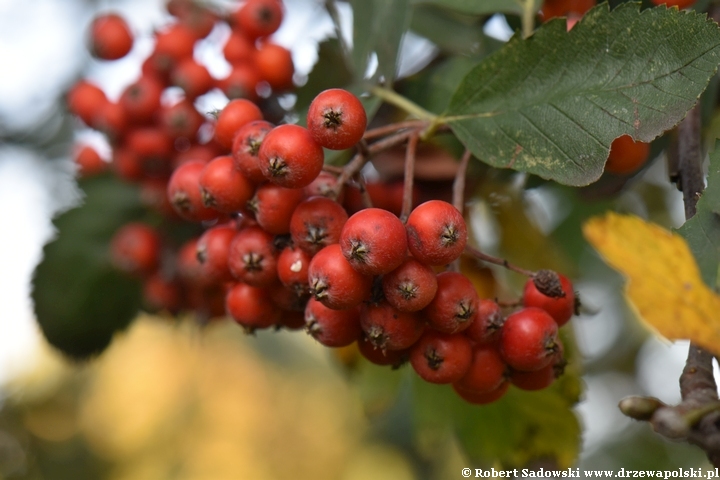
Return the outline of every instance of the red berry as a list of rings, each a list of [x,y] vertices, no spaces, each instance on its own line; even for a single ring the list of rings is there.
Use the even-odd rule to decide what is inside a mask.
[[[692,6],[696,3],[696,0],[651,0],[653,4],[658,5],[665,5],[669,8],[672,7],[677,7],[680,9],[684,9],[688,8]]]
[[[255,52],[255,47],[253,42],[243,32],[233,31],[227,40],[223,48],[223,55],[228,62],[232,65],[247,63],[251,61]]]
[[[339,243],[346,258],[356,270],[366,275],[379,275],[388,273],[396,268],[405,260],[407,253],[407,238],[403,224],[395,215],[385,210],[374,208],[368,208],[358,212],[350,217],[341,231]]]
[[[401,312],[384,301],[377,304],[364,304],[361,313],[361,326],[368,339],[375,347],[385,350],[401,350],[409,348],[419,340],[424,330],[424,324],[420,316],[414,312]]]
[[[464,376],[470,366],[472,358],[472,348],[468,339],[461,335],[448,335],[428,330],[412,348],[410,355],[410,361],[414,369],[420,377],[431,383],[444,384],[456,382]]]
[[[470,339],[479,344],[484,344],[497,342],[500,337],[501,329],[505,320],[500,307],[495,301],[488,299],[480,299],[478,305],[476,314],[470,325],[464,332]]]
[[[74,149],[73,157],[79,173],[80,177],[89,177],[100,173],[108,168],[109,164],[103,160],[97,151],[89,145],[77,145]]]
[[[248,0],[235,14],[235,20],[242,33],[253,39],[268,36],[275,32],[279,27],[283,18],[283,13],[282,2],[279,0]]]
[[[435,272],[428,266],[412,258],[408,258],[397,268],[383,276],[382,283],[383,292],[387,301],[400,311],[418,311],[424,308],[432,301],[436,294],[438,285]]]
[[[465,275],[455,272],[446,271],[437,275],[437,292],[434,298],[423,311],[427,319],[428,325],[435,330],[446,333],[454,333],[462,331],[468,328],[475,317],[478,308],[479,298],[473,284]]]
[[[331,197],[334,195],[337,184],[337,177],[329,172],[321,171],[319,175],[309,185],[304,188],[307,197],[318,196]],[[342,198],[338,197],[337,202],[342,204]]]
[[[361,355],[373,364],[384,366],[389,365],[394,368],[398,368],[403,364],[409,360],[410,349],[398,350],[385,350],[381,348],[377,348],[367,337],[366,335],[362,335],[357,344]]]
[[[469,368],[463,377],[455,383],[457,386],[464,390],[470,390],[479,393],[487,393],[499,388],[506,379],[508,373],[508,369],[499,352],[495,346],[487,345],[476,345],[473,349]]]
[[[500,341],[501,353],[505,362],[516,370],[525,371],[533,371],[541,369],[552,362],[558,349],[558,326],[552,317],[543,310],[532,307],[523,309],[508,316],[503,327]]]
[[[206,119],[196,109],[191,101],[185,99],[173,105],[161,107],[160,116],[160,122],[164,130],[171,138],[176,139],[183,137],[190,141],[194,141],[200,128]]]
[[[156,42],[154,50],[151,57],[155,68],[160,72],[170,72],[172,68],[183,60],[188,58],[192,58],[195,44],[196,38],[192,31],[186,26],[179,23],[175,23],[155,35]]]
[[[309,265],[312,258],[309,254],[297,247],[289,246],[283,249],[277,259],[277,275],[282,284],[298,292],[308,292],[309,288],[308,277]]]
[[[160,109],[160,101],[163,89],[163,85],[155,78],[150,76],[143,76],[135,82],[127,87],[120,96],[119,103],[123,108],[129,120],[136,123],[146,123],[151,121]]]
[[[124,109],[119,103],[115,102],[107,101],[102,106],[96,113],[92,121],[92,127],[104,133],[112,144],[118,144],[128,127],[128,120]]]
[[[218,217],[218,212],[204,206],[199,184],[199,180],[205,164],[199,161],[190,161],[178,167],[173,173],[168,183],[168,187],[167,191],[169,200],[178,214],[187,220],[198,222],[214,219]]]
[[[203,276],[217,283],[232,281],[233,277],[229,269],[228,261],[230,246],[237,232],[234,227],[227,225],[221,225],[206,230],[197,241],[196,252],[197,259],[200,264],[203,271]]]
[[[259,227],[247,227],[237,233],[230,246],[228,261],[229,268],[234,277],[241,281],[254,286],[263,287],[271,285],[277,278],[277,259],[273,244],[274,236]]]
[[[416,207],[410,214],[406,223],[408,247],[412,255],[420,261],[429,265],[437,266],[449,264],[461,255],[465,247],[467,239],[467,228],[461,213],[452,205],[446,202],[438,200],[431,200]]]
[[[90,53],[97,58],[105,60],[115,60],[124,57],[131,49],[133,45],[133,36],[127,23],[121,16],[113,13],[109,13],[98,16],[94,19],[90,27]]]
[[[214,159],[203,168],[199,180],[199,184],[204,205],[224,213],[232,213],[243,209],[255,192],[254,185],[240,172],[234,168],[234,163],[231,156],[222,156]]]
[[[293,83],[294,67],[290,51],[284,47],[271,43],[265,41],[258,49],[254,58],[254,63],[260,78],[268,83],[275,92],[287,90],[293,87]]]
[[[574,313],[575,305],[575,295],[573,289],[572,283],[564,276],[548,270],[541,270],[535,278],[527,280],[524,288],[523,299],[523,303],[525,307],[535,307],[546,311],[556,322],[560,327],[568,322]],[[539,291],[536,282],[540,282],[540,285],[546,284],[551,288],[557,288],[559,282],[562,296],[549,296]]]
[[[237,131],[232,148],[232,152],[236,168],[243,172],[250,181],[256,184],[264,183],[266,179],[260,164],[259,155],[260,147],[265,137],[274,127],[271,123],[262,120],[250,122]]]
[[[323,148],[315,142],[307,129],[297,125],[287,124],[276,127],[267,134],[261,144],[258,155],[260,168],[264,176],[273,183],[288,188],[302,188],[310,184],[318,175],[322,169],[324,158]]]
[[[343,150],[352,147],[361,140],[367,126],[367,118],[363,105],[355,95],[343,89],[332,89],[324,91],[317,95],[310,105],[307,116],[307,125],[314,139],[323,147],[335,150]]]
[[[185,93],[186,98],[191,100],[206,93],[214,87],[214,80],[205,66],[198,63],[192,58],[186,58],[179,62],[173,69],[171,73],[171,83],[181,88]]]
[[[143,284],[143,296],[145,304],[151,309],[155,311],[166,310],[172,313],[177,313],[182,303],[180,284],[170,279],[166,279],[162,274],[156,273],[145,280]]]
[[[69,111],[77,116],[87,125],[92,126],[96,117],[108,101],[104,92],[96,85],[85,80],[80,80],[71,87],[67,94],[66,99]]]
[[[256,287],[243,283],[237,283],[226,293],[226,309],[233,319],[244,328],[247,333],[252,333],[257,329],[268,328],[278,323],[283,312],[272,302],[268,293],[265,289]]]
[[[493,391],[487,392],[478,392],[471,390],[464,389],[456,384],[453,384],[453,388],[459,396],[469,403],[480,405],[492,403],[500,399],[508,390],[510,383],[506,381]]]
[[[290,232],[290,223],[294,211],[304,198],[304,193],[302,189],[288,189],[269,183],[257,188],[254,196],[249,203],[250,210],[254,212],[257,223],[270,233],[278,235],[285,234]]]
[[[149,226],[141,223],[128,223],[116,232],[112,238],[110,245],[110,253],[112,262],[115,267],[121,270],[134,275],[147,275],[154,272],[159,266],[161,241],[159,235],[156,230]]]
[[[341,310],[330,309],[315,299],[310,299],[305,309],[305,319],[307,332],[323,345],[330,347],[341,347],[349,345],[356,341],[360,337],[362,332],[359,321],[360,315],[359,307],[354,307],[349,309]]]
[[[215,280],[209,277],[207,272],[198,258],[198,249],[197,247],[199,239],[195,238],[188,241],[182,245],[178,251],[175,262],[176,262],[178,274],[181,279],[188,284],[194,287],[204,288],[212,284]]]
[[[222,79],[217,82],[217,87],[221,89],[229,99],[245,99],[251,101],[255,101],[258,97],[256,89],[258,83],[262,80],[257,70],[252,64],[246,63],[241,63],[233,66],[228,76]]]
[[[613,140],[605,167],[605,171],[609,172],[616,175],[628,175],[635,172],[643,166],[648,158],[650,151],[650,144],[643,142],[636,142],[630,135],[624,135]]]
[[[334,244],[321,249],[313,258],[309,267],[308,278],[310,286],[310,291],[314,298],[330,308],[339,310],[352,308],[369,298],[372,282],[372,278],[356,271],[344,257],[338,244]]]
[[[236,99],[230,101],[221,112],[218,117],[215,127],[215,138],[222,147],[228,150],[232,149],[234,137],[241,128],[252,121],[262,120],[262,113],[257,105],[248,100],[242,99]]]
[[[338,243],[342,229],[348,219],[347,213],[343,207],[335,201],[325,197],[312,197],[305,200],[296,207],[292,215],[290,223],[290,234],[295,245],[309,254],[313,255],[326,246],[334,243]]]

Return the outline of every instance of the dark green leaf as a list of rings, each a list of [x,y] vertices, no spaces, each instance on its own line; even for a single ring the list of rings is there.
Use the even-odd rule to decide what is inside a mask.
[[[86,180],[82,185],[86,193],[85,204],[62,214],[55,222],[59,236],[45,246],[43,260],[35,270],[32,295],[36,316],[44,335],[51,344],[69,356],[80,359],[99,353],[109,344],[114,333],[128,325],[140,308],[140,286],[138,281],[126,277],[111,267],[107,254],[110,238],[121,225],[137,218],[141,212],[138,191],[109,175]]]
[[[481,24],[474,22],[468,23],[448,14],[441,9],[429,6],[419,6],[414,9],[411,24],[411,30],[419,35],[424,37],[431,41],[444,51],[455,54],[472,55],[476,57],[482,57],[498,50],[505,43],[485,35]]]
[[[718,286],[720,259],[720,141],[716,141],[715,148],[710,157],[708,185],[697,204],[697,211],[694,217],[688,220],[678,231],[686,240],[692,251],[700,268],[703,279],[707,285],[714,288]]]
[[[478,62],[473,59],[456,55],[440,63],[405,81],[401,93],[422,107],[434,113],[440,113],[446,109],[455,90],[462,79]]]
[[[466,14],[477,15],[486,15],[500,12],[521,15],[523,11],[523,0],[410,0],[413,5],[434,5]],[[534,0],[533,11],[537,11],[541,3],[541,0]]]
[[[456,92],[446,113],[448,122],[455,133],[477,158],[494,166],[530,172],[569,185],[587,185],[601,176],[611,141],[622,134],[631,134],[638,140],[649,141],[678,123],[695,103],[720,63],[720,28],[704,15],[661,7],[639,11],[639,5],[627,3],[610,12],[605,3],[594,8],[568,33],[563,18],[544,24],[530,39],[523,40],[517,35],[501,50],[484,61],[469,73]]]
[[[373,52],[377,55],[378,66],[372,78],[377,79],[384,78],[387,86],[391,84],[396,75],[398,54],[402,37],[409,25],[411,10],[409,6],[409,0],[351,0],[353,12],[353,64],[356,70],[355,75],[357,79],[361,79],[366,71]]]
[[[337,39],[332,38],[319,43],[318,60],[309,75],[306,84],[296,90],[297,99],[296,106],[298,110],[306,112],[309,105],[318,93],[330,88],[341,88],[346,86],[353,81],[352,73],[348,70],[344,61],[342,47]]]

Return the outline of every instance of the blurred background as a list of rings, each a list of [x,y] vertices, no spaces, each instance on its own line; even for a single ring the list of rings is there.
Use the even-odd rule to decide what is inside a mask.
[[[0,216],[2,223],[0,242],[0,479],[276,479],[289,478],[392,479],[458,478],[461,467],[476,467],[453,441],[432,452],[413,441],[407,418],[389,408],[370,407],[352,380],[364,368],[353,351],[329,351],[301,332],[263,332],[251,338],[230,322],[221,321],[202,328],[188,318],[178,320],[141,315],[97,360],[81,364],[68,361],[45,343],[34,319],[30,297],[32,272],[41,258],[43,244],[53,238],[52,217],[83,201],[69,149],[79,137],[103,147],[103,140],[66,113],[62,94],[82,75],[98,83],[113,99],[139,75],[141,62],[152,49],[152,30],[168,21],[162,0],[35,0],[31,2],[0,0]],[[571,322],[579,353],[583,392],[574,411],[583,427],[578,467],[618,469],[707,466],[701,451],[659,439],[646,425],[630,422],[617,411],[618,400],[629,394],[653,395],[670,404],[679,400],[678,381],[688,345],[661,342],[640,326],[622,300],[622,281],[589,250],[580,236],[579,223],[589,212],[611,208],[638,213],[670,228],[683,224],[682,196],[667,181],[662,157],[657,159],[613,196],[594,203],[573,191],[547,182],[526,190],[512,208],[529,222],[539,246],[561,252],[588,310]],[[273,40],[292,50],[299,85],[317,60],[317,43],[333,34],[333,26],[320,0],[285,0],[286,18]],[[96,61],[86,52],[86,29],[95,13],[112,10],[124,15],[138,37],[130,56],[113,63]],[[489,252],[498,247],[501,215],[491,215],[493,194],[484,191],[471,206],[472,229]],[[406,77],[431,60],[437,51],[431,42],[417,35],[404,39],[399,70]],[[213,46],[229,33],[218,27],[194,53],[215,77],[224,75],[229,67]],[[500,15],[484,23],[485,33],[504,42],[513,32]],[[222,107],[228,99],[212,94],[203,99],[208,110]],[[351,29],[352,10],[340,2],[342,18]],[[407,379],[407,367],[396,374]]]

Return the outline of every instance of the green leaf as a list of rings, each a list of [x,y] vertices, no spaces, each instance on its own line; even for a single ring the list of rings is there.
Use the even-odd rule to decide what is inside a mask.
[[[470,55],[477,57],[482,57],[498,50],[505,43],[485,35],[481,23],[463,21],[438,8],[430,6],[419,6],[414,9],[410,27],[413,32],[428,39],[444,51],[455,54]]]
[[[457,86],[465,75],[475,66],[476,60],[460,56],[453,56],[413,77],[403,82],[402,94],[425,109],[435,113],[442,113],[447,107]]]
[[[102,176],[86,180],[82,185],[86,193],[85,204],[63,214],[54,221],[58,231],[57,238],[45,246],[43,259],[35,270],[32,296],[38,321],[44,335],[52,345],[71,357],[81,359],[100,353],[106,348],[115,332],[126,327],[139,310],[141,298],[139,281],[126,277],[111,266],[107,254],[110,238],[121,225],[138,218],[142,211],[136,188],[123,183],[111,176]]]
[[[523,11],[524,0],[411,0],[412,5],[433,5],[466,14],[473,15],[487,15],[497,13],[507,13],[521,15]],[[533,11],[537,11],[541,3],[541,0],[533,0]]]
[[[676,125],[696,102],[720,62],[720,28],[704,15],[660,7],[639,11],[639,4],[627,3],[610,12],[604,3],[589,11],[570,32],[566,32],[564,19],[551,20],[525,41],[517,35],[502,49],[486,59],[468,74],[456,92],[446,113],[446,120],[454,132],[476,157],[493,166],[525,171],[572,186],[586,185],[600,178],[612,139],[627,133],[646,143]]]
[[[710,162],[708,184],[697,204],[697,213],[676,231],[685,238],[696,259],[705,283],[711,287],[717,287],[718,275],[720,264],[720,140],[716,140],[714,151],[710,155]]]
[[[344,55],[339,40],[332,38],[319,43],[318,60],[309,75],[306,84],[296,90],[297,99],[296,104],[296,109],[306,112],[308,107],[317,94],[329,88],[342,88],[349,84],[353,81],[353,73],[348,70],[344,61]],[[302,118],[303,123],[306,119]]]
[[[378,67],[372,77],[373,80],[384,78],[387,86],[391,85],[395,77],[397,68],[397,61],[401,40],[409,25],[411,13],[408,0],[351,0],[353,12],[353,49],[352,56],[356,79],[361,79],[366,71],[373,52],[377,55]]]

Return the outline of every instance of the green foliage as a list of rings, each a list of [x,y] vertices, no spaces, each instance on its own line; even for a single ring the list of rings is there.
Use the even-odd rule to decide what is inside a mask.
[[[352,0],[353,16],[353,40],[352,63],[355,69],[356,78],[361,79],[366,71],[373,52],[377,55],[378,67],[372,77],[373,81],[384,77],[387,84],[391,84],[396,75],[398,54],[402,37],[409,23],[411,10],[408,6],[408,0]]]
[[[568,33],[563,19],[551,21],[539,28],[531,38],[524,40],[516,36],[500,51],[483,61],[466,76],[456,92],[446,113],[446,120],[461,141],[481,160],[494,166],[528,172],[569,185],[586,185],[600,178],[612,139],[624,134],[631,134],[638,140],[649,141],[676,125],[695,103],[720,63],[720,31],[717,25],[700,14],[661,7],[639,11],[638,4],[627,3],[610,12],[606,4],[594,8]]]
[[[464,17],[460,18],[442,9],[429,5],[417,5],[413,10],[410,27],[413,32],[428,39],[434,43],[443,51],[451,54],[470,55],[480,58],[499,49],[504,43],[484,34],[481,24],[473,18],[469,20]],[[447,34],[452,31],[452,35]]]
[[[688,220],[678,231],[686,240],[696,259],[705,283],[711,287],[716,287],[720,285],[720,170],[720,141],[716,141],[714,150],[710,156],[710,163],[708,185],[697,204],[697,211],[694,217]]]
[[[139,217],[142,212],[138,190],[108,175],[86,180],[82,185],[86,195],[84,204],[61,215],[54,222],[58,230],[57,238],[45,246],[42,260],[34,274],[32,297],[38,322],[44,335],[51,344],[69,356],[78,359],[83,359],[101,352],[108,346],[115,332],[126,327],[140,308],[140,286],[138,281],[126,277],[111,266],[108,257],[109,242],[115,231],[122,225]]]

